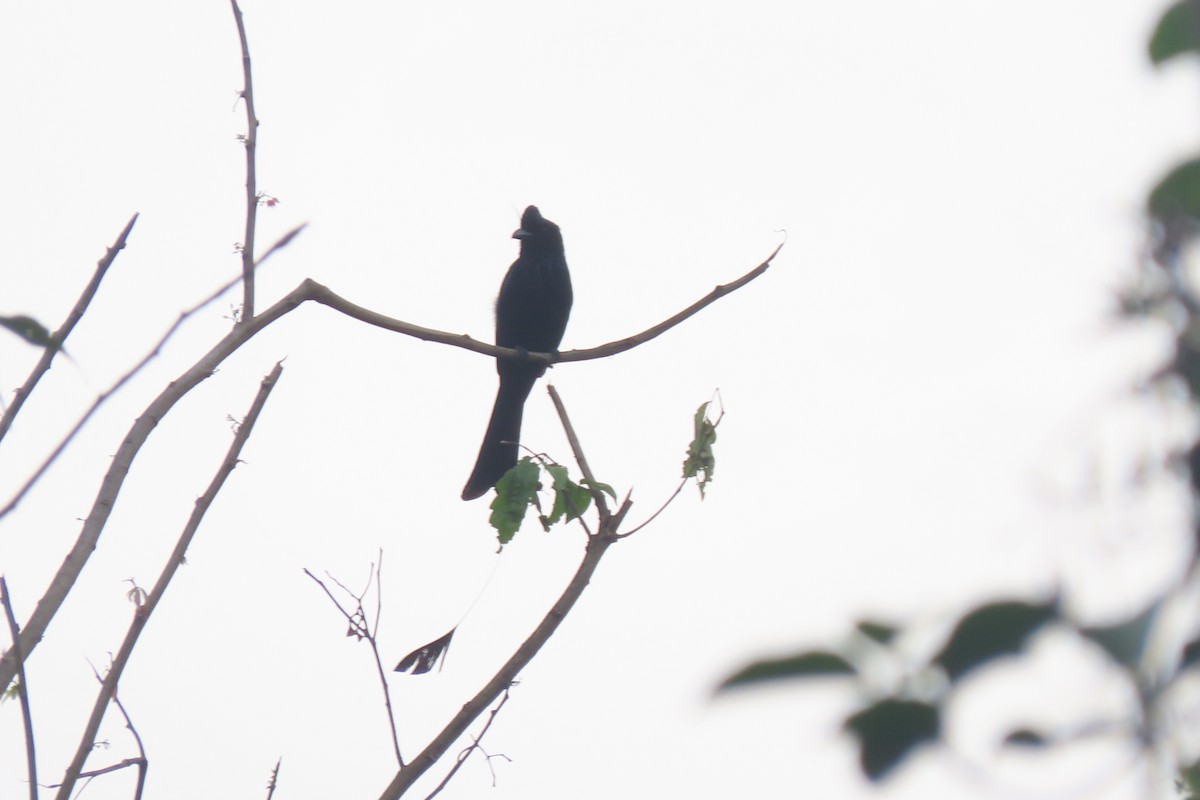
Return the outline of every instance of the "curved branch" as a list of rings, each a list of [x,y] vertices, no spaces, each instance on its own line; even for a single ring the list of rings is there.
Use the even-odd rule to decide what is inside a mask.
[[[653,339],[687,319],[714,302],[746,285],[763,274],[783,247],[782,241],[765,260],[752,270],[730,283],[716,286],[710,293],[673,316],[646,330],[627,338],[589,349],[568,351],[558,354],[554,361],[559,362],[573,362],[601,358],[627,351]]]
[[[717,286],[706,296],[669,318],[638,334],[592,348],[567,351],[555,354],[533,353],[500,347],[477,340],[465,334],[456,334],[417,325],[387,316],[355,304],[322,285],[307,279],[299,288],[305,290],[305,299],[312,300],[368,324],[423,340],[441,343],[496,357],[544,362],[549,364],[597,359],[627,351],[653,339],[687,319],[714,302],[746,285],[764,273],[782,248],[781,242],[770,255],[754,269],[730,283]]]

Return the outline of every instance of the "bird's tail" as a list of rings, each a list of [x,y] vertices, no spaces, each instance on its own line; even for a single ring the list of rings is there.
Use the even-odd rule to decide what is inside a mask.
[[[516,464],[518,457],[518,444],[520,437],[524,404],[536,380],[534,375],[512,375],[502,377],[493,410],[474,469],[462,492],[462,500],[470,500],[480,497],[496,484],[503,475]]]

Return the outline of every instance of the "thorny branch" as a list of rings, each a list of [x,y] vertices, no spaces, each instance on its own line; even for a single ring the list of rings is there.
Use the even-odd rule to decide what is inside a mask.
[[[280,757],[277,761],[272,770],[270,778],[267,786],[268,792],[265,800],[272,800],[276,788],[278,784],[278,777],[281,766],[281,762],[282,758]]]

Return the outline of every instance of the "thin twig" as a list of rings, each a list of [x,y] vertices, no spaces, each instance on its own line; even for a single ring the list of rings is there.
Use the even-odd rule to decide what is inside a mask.
[[[9,501],[0,511],[0,519],[13,511],[101,406],[145,368],[148,363],[161,354],[162,348],[186,320],[218,299],[242,280],[240,276],[227,282],[201,301],[181,313],[174,322],[145,356],[106,390],[100,394],[88,409]],[[275,252],[288,244],[307,224],[302,224],[286,234],[269,249],[258,262],[260,266]]]
[[[141,737],[119,697],[115,694],[112,699],[125,720],[127,728],[133,736],[139,751],[138,768],[138,777],[135,791],[134,800],[142,800],[148,767],[148,762]]]
[[[403,769],[405,765],[399,745],[394,713],[389,690],[375,635],[378,627],[381,608],[382,566],[382,550],[380,550],[378,565],[373,565],[372,570],[378,599],[375,626],[373,631],[363,605],[363,601],[370,588],[371,580],[361,594],[356,595],[335,577],[326,573],[333,582],[357,602],[354,612],[346,610],[325,584],[306,568],[302,571],[318,584],[346,619],[350,627],[348,634],[367,641],[372,651],[384,697],[386,713],[398,766]]]
[[[74,757],[66,771],[58,796],[59,800],[67,800],[75,783],[81,775],[86,758],[91,749],[109,701],[115,696],[119,680],[146,623],[163,596],[173,576],[184,560],[186,552],[204,517],[226,480],[239,462],[240,454],[270,394],[282,372],[282,363],[277,363],[270,373],[264,378],[247,415],[238,427],[228,451],[207,489],[196,501],[195,507],[158,579],[142,605],[137,608],[124,640],[105,679]]]
[[[619,538],[625,538],[632,535],[651,523],[673,502],[687,483],[687,479],[680,480],[680,482],[672,493],[660,507],[646,520],[632,529],[623,533],[619,534]]]
[[[259,201],[256,180],[256,152],[258,120],[255,113],[251,65],[248,43],[241,11],[236,0],[230,0],[239,36],[243,64],[244,84],[241,96],[245,104],[247,117],[247,131],[243,139],[246,152],[246,220],[242,249],[244,300],[238,323],[242,323],[254,317],[255,271],[254,250],[257,212]]]
[[[478,734],[472,737],[472,744],[463,750],[456,759],[456,763],[438,785],[424,800],[430,800],[442,791],[449,782],[464,764],[471,754],[477,749],[482,750],[480,743],[500,711],[510,698],[511,686],[504,690],[503,696],[495,707],[490,710],[487,721]],[[493,770],[493,786],[495,786],[495,774]],[[490,769],[490,756],[487,756]]]
[[[101,774],[134,765],[138,766],[138,778],[135,790],[134,800],[140,800],[143,794],[146,776],[148,769],[148,761],[142,740],[127,711],[118,695],[114,694],[112,699],[125,720],[126,727],[132,734],[140,756],[135,759],[125,759],[117,764],[110,767],[83,773],[80,777],[92,778]],[[104,679],[95,667],[89,663],[97,682],[103,686]]]
[[[114,772],[131,767],[138,766],[139,768],[142,766],[140,758],[128,758],[118,762],[104,767],[86,771],[81,773],[78,778],[89,782],[96,777]],[[64,784],[49,784],[46,788],[56,788],[61,789]]]
[[[26,675],[22,664],[17,673],[19,703],[22,711],[26,748],[28,783],[30,800],[38,800],[38,787],[34,733],[30,708]],[[3,606],[14,649],[19,648],[19,629],[11,603],[11,599],[5,577],[0,574],[0,602]],[[18,652],[16,659],[21,660]],[[0,686],[0,692],[5,687]]]
[[[90,281],[83,291],[67,318],[52,337],[57,347],[46,347],[42,356],[23,386],[16,391],[13,399],[0,418],[0,441],[4,438],[19,411],[49,367],[53,359],[89,306],[97,291],[103,278],[119,252],[126,246],[126,240],[139,216],[135,213],[130,219],[114,243],[100,260]]]
[[[373,654],[384,697],[388,723],[393,742],[394,750],[399,767],[403,768],[405,764],[401,753],[395,721],[395,716],[385,672],[379,652],[376,634],[380,625],[382,606],[382,564],[383,552],[381,547],[375,572],[376,578],[375,584],[377,599],[377,607],[375,623],[368,640]],[[360,610],[362,601],[360,597],[359,602]],[[366,620],[364,609],[363,614],[365,624]]]

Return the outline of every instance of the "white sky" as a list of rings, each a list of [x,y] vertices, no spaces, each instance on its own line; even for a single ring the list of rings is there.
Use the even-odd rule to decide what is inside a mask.
[[[830,641],[861,615],[904,620],[952,612],[977,599],[1066,585],[1082,610],[1128,612],[1174,567],[1180,497],[1126,491],[1135,458],[1159,458],[1171,426],[1136,409],[1127,389],[1165,353],[1164,333],[1112,324],[1112,292],[1137,260],[1142,197],[1155,178],[1196,146],[1195,63],[1152,72],[1143,45],[1163,3],[1040,2],[630,3],[307,4],[245,0],[260,127],[259,187],[282,202],[260,214],[262,246],[303,220],[311,227],[260,275],[260,308],[309,277],[372,309],[430,327],[490,337],[490,304],[517,245],[507,237],[529,202],[562,226],[577,299],[563,349],[594,346],[642,330],[759,263],[787,230],[788,244],[767,275],[651,344],[608,361],[563,365],[552,372],[599,478],[634,494],[633,520],[645,519],[675,484],[693,410],[719,386],[726,405],[715,484],[703,504],[690,488],[656,524],[613,549],[573,615],[529,669],[486,740],[499,778],[494,791],[482,760],[469,764],[443,798],[867,797],[851,745],[837,733],[850,698],[826,685],[708,700],[712,686],[747,658]],[[151,757],[149,797],[259,797],[275,758],[284,758],[278,798],[376,797],[394,772],[373,667],[302,566],[360,584],[379,547],[385,549],[383,643],[388,664],[456,623],[496,564],[485,502],[458,501],[494,396],[495,370],[482,356],[377,331],[313,306],[294,313],[249,344],[170,415],[138,459],[96,554],[29,665],[43,781],[57,781],[97,691],[88,666],[118,646],[131,613],[124,578],[149,587],[229,442],[228,416],[243,416],[263,374],[285,356],[285,372],[244,454],[141,642],[120,689]],[[243,214],[241,63],[227,3],[10,3],[0,20],[0,251],[1,313],[30,313],[55,328],[130,214],[143,215],[69,348],[79,366],[58,362],[1,450],[0,495],[5,499],[94,396],[140,357],[181,310],[236,273]],[[439,675],[391,678],[405,754],[410,757],[500,664],[563,588],[582,553],[581,533],[526,530],[507,551]],[[24,619],[77,534],[110,456],[145,403],[224,332],[230,297],[189,324],[150,370],[112,402],[22,508],[0,525],[0,563]],[[995,784],[930,753],[888,782],[884,797],[1005,796],[1018,774]],[[18,708],[0,706],[0,797],[24,793]],[[526,410],[525,442],[566,460],[567,446],[540,388]],[[13,337],[0,337],[0,387],[20,385],[38,353]],[[1036,692],[1064,705],[1100,685],[1066,669],[1042,674]],[[1093,782],[1111,757],[1074,753],[1062,787],[1026,780],[1049,797]],[[132,741],[111,713],[91,768],[132,755]],[[86,798],[129,797],[131,774],[93,782]],[[1140,796],[1142,776],[1100,782],[1112,798]]]

